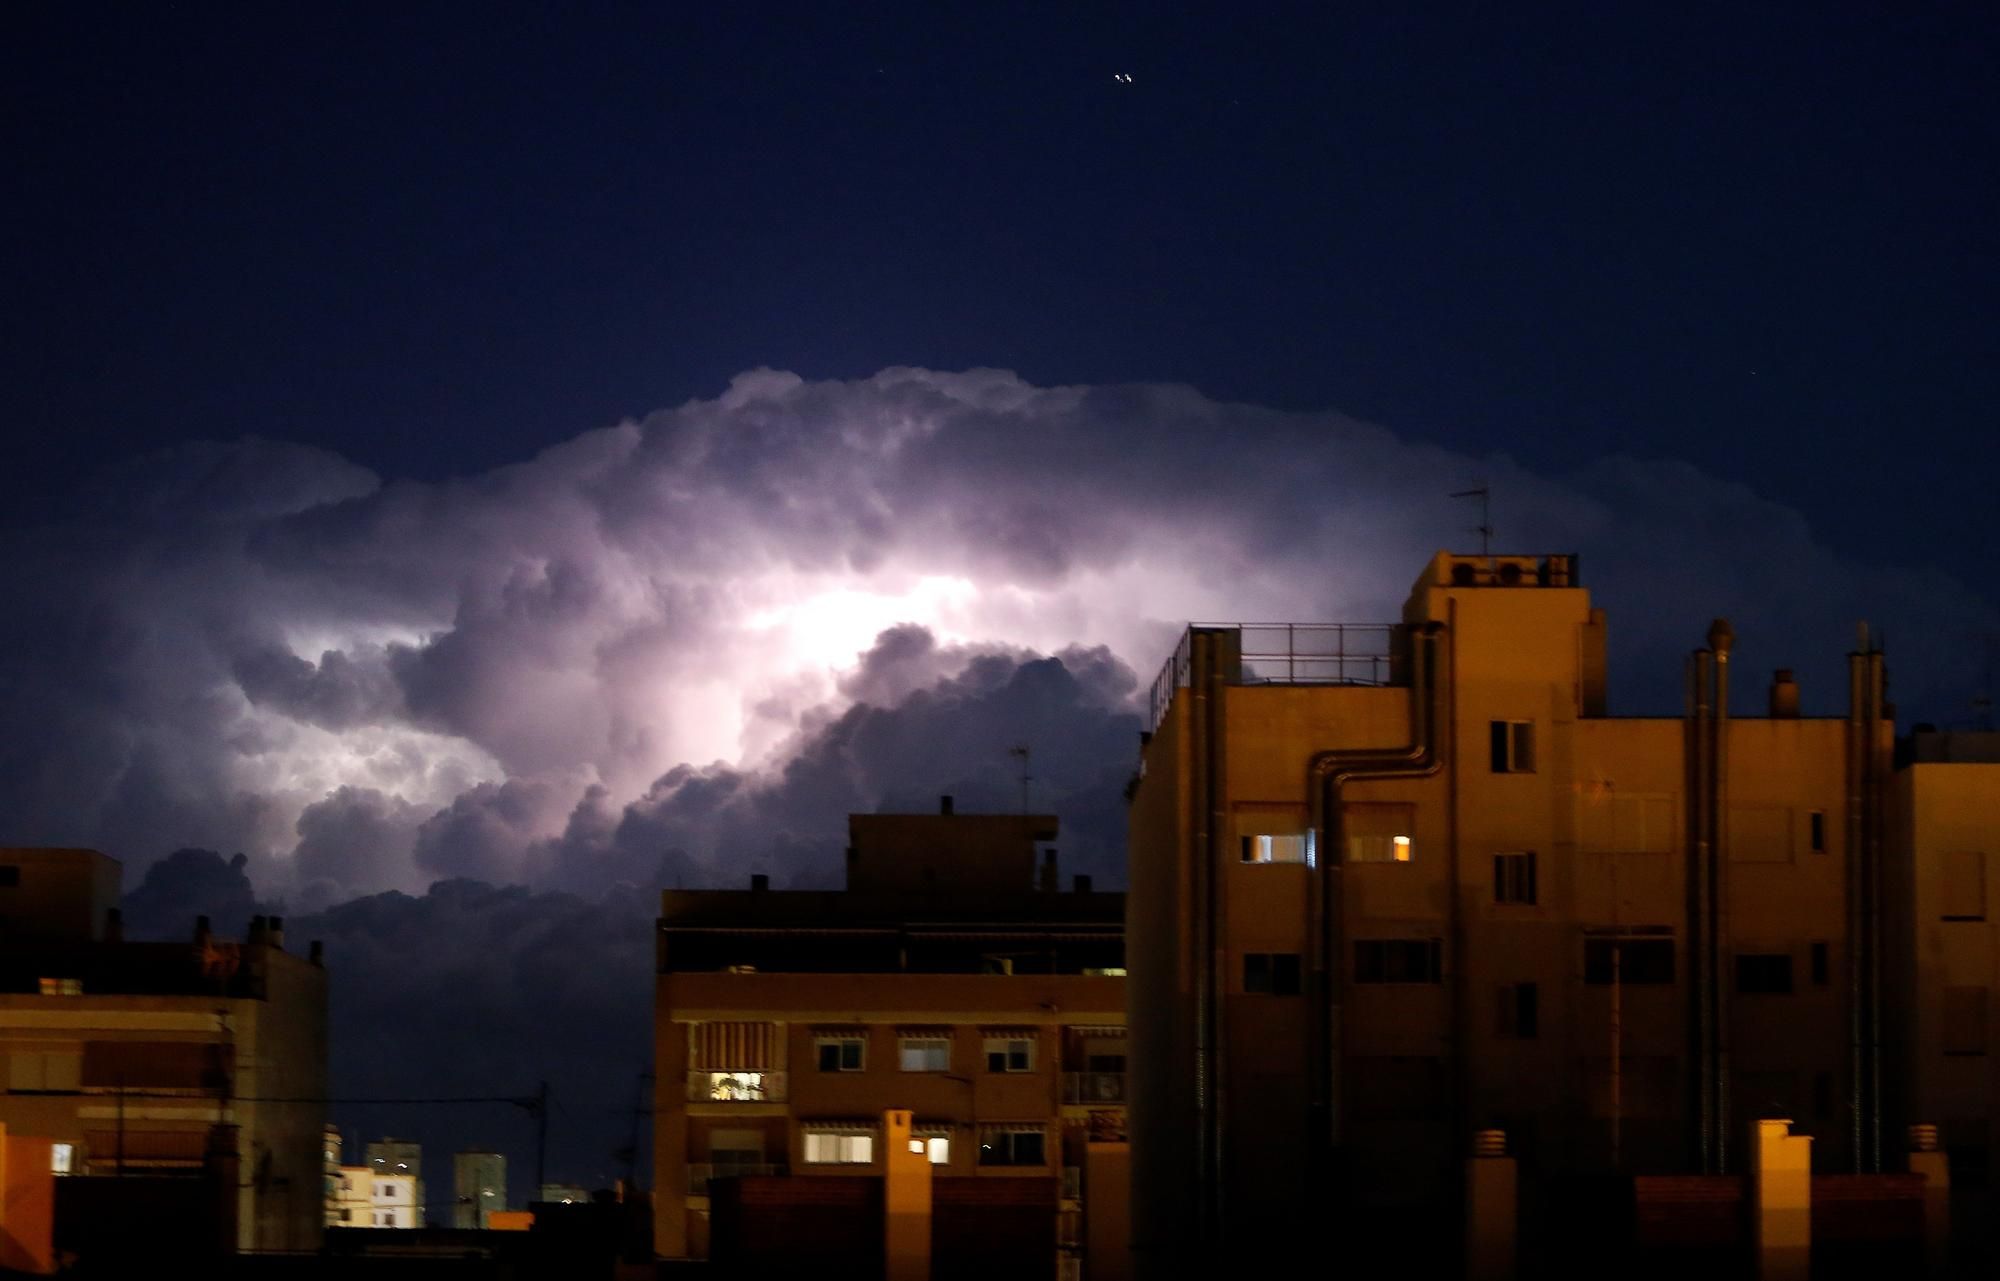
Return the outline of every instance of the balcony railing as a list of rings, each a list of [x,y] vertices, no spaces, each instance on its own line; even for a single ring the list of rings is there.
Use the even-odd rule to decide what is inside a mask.
[[[689,1102],[714,1103],[743,1102],[784,1102],[787,1098],[787,1078],[785,1072],[738,1070],[734,1071],[696,1070],[688,1073],[687,1098]]]
[[[710,1196],[710,1180],[744,1176],[785,1175],[788,1168],[781,1164],[704,1164],[690,1164],[687,1168],[687,1196]]]
[[[1064,1102],[1068,1104],[1124,1103],[1126,1095],[1126,1074],[1122,1072],[1068,1072],[1063,1074]]]
[[[1391,624],[1279,623],[1207,623],[1190,625],[1151,687],[1147,712],[1147,729],[1157,729],[1177,689],[1185,687],[1190,679],[1192,636],[1195,630],[1217,630],[1237,632],[1238,670],[1228,674],[1231,684],[1317,684],[1383,686],[1397,684],[1395,651],[1398,628]]]

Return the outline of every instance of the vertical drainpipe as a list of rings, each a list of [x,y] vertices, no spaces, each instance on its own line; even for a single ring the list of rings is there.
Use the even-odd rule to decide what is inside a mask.
[[[1196,959],[1194,1084],[1196,1117],[1197,1241],[1204,1254],[1220,1250],[1224,1208],[1221,1077],[1222,1051],[1220,1031],[1221,911],[1221,847],[1226,843],[1225,818],[1223,689],[1227,683],[1225,634],[1218,631],[1194,631],[1190,638],[1191,743],[1195,756],[1193,774],[1199,781],[1199,809],[1193,865],[1193,929]]]
[[[1866,1138],[1870,1173],[1880,1173],[1883,1165],[1882,1138],[1882,942],[1883,916],[1881,892],[1882,872],[1883,805],[1886,778],[1879,746],[1885,707],[1885,674],[1883,652],[1875,645],[1868,655],[1869,708],[1864,748],[1868,764],[1865,798],[1868,895],[1867,1034],[1869,1067],[1869,1089]]]
[[[1688,663],[1688,865],[1688,972],[1691,1052],[1690,1065],[1694,1087],[1697,1170],[1715,1174],[1715,1102],[1711,1070],[1713,1035],[1709,994],[1712,923],[1710,892],[1710,774],[1709,691],[1712,654],[1704,649],[1693,652]]]
[[[1314,1117],[1313,1151],[1320,1154],[1320,1178],[1330,1184],[1330,1157],[1342,1142],[1340,1065],[1342,1052],[1339,1004],[1344,1001],[1344,964],[1342,926],[1340,794],[1346,782],[1425,778],[1440,772],[1444,757],[1438,749],[1437,676],[1439,643],[1448,629],[1433,620],[1410,627],[1410,743],[1405,747],[1327,750],[1307,759],[1307,790],[1316,849],[1314,873],[1320,883],[1309,895],[1311,937],[1307,940],[1311,967],[1307,996],[1312,1027],[1309,1039],[1309,1097]],[[1331,1187],[1317,1189],[1324,1196]]]
[[[1717,1173],[1729,1173],[1731,1110],[1730,1011],[1733,976],[1730,972],[1728,826],[1729,659],[1734,634],[1726,619],[1715,619],[1706,638],[1714,655],[1710,766],[1713,776],[1709,792],[1712,914],[1711,989],[1713,1003],[1714,1077]]]
[[[1848,655],[1848,692],[1844,882],[1846,894],[1848,1055],[1849,1063],[1848,1102],[1852,1167],[1857,1175],[1868,1170],[1864,1141],[1867,1060],[1864,1054],[1865,1000],[1863,941],[1866,933],[1863,905],[1864,820],[1863,816],[1866,766],[1865,659],[1859,650]]]

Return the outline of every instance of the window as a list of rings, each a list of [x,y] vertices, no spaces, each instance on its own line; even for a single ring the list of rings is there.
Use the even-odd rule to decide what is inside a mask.
[[[948,1165],[950,1160],[950,1136],[947,1130],[920,1131],[913,1132],[913,1151],[921,1149],[932,1166]]]
[[[1499,1037],[1509,1039],[1536,1039],[1539,1032],[1538,987],[1534,982],[1503,984],[1499,990],[1499,1009],[1496,1033]]]
[[[1496,853],[1493,858],[1494,870],[1494,901],[1500,904],[1533,905],[1537,902],[1537,868],[1535,851]]]
[[[1740,994],[1790,994],[1793,990],[1793,959],[1790,954],[1740,954],[1736,957],[1737,989]]]
[[[782,1091],[778,1088],[779,1074],[753,1071],[697,1071],[691,1074],[690,1098],[703,1101],[730,1102],[749,1102],[782,1099]]]
[[[1038,1127],[986,1127],[981,1132],[979,1162],[980,1166],[1029,1166],[1038,1167],[1046,1165],[1044,1131]]]
[[[1815,986],[1826,986],[1829,982],[1829,944],[1824,941],[1816,941],[1810,944],[1810,964],[1811,980]]]
[[[1278,834],[1261,833],[1240,836],[1241,862],[1255,864],[1288,863],[1309,863],[1310,835],[1303,833]]]
[[[983,1046],[988,1073],[1020,1073],[1033,1071],[1035,1041],[1032,1036],[1012,1036],[996,1035],[984,1037]]]
[[[1490,727],[1491,767],[1494,773],[1533,772],[1535,768],[1534,747],[1534,723],[1530,721],[1492,721]]]
[[[1816,810],[1809,813],[1809,851],[1823,854],[1826,850],[1825,811]]]
[[[804,1136],[804,1161],[808,1164],[834,1164],[863,1165],[872,1163],[873,1133],[859,1130],[823,1130],[808,1130]]]
[[[1358,983],[1436,983],[1442,980],[1442,945],[1439,939],[1389,940],[1358,940],[1355,945],[1354,981]]]
[[[836,1072],[857,1072],[863,1070],[864,1062],[865,1038],[858,1036],[841,1036],[837,1037],[820,1037],[815,1040],[818,1070],[823,1073]]]
[[[1587,938],[1585,946],[1585,983],[1595,985],[1609,985],[1613,980],[1613,957],[1617,958],[1618,981],[1622,984],[1646,985],[1671,984],[1674,980],[1674,945],[1671,938]]]
[[[1387,803],[1352,803],[1343,807],[1342,815],[1347,861],[1355,863],[1408,863],[1413,860],[1414,806],[1409,804]]]
[[[68,1175],[73,1173],[74,1161],[74,1144],[59,1142],[52,1144],[51,1171],[56,1175]]]
[[[1265,994],[1283,996],[1299,995],[1301,988],[1300,956],[1296,953],[1246,953],[1243,958],[1243,991],[1247,994]]]
[[[68,977],[42,977],[39,981],[39,993],[43,996],[79,996],[83,994],[82,982],[80,978]]]
[[[945,1035],[905,1035],[899,1038],[898,1050],[899,1070],[906,1072],[947,1072],[950,1067],[951,1039]]]
[[[1987,1020],[1988,990],[1982,986],[1947,986],[1944,990],[1943,1011],[1943,1053],[1950,1056],[1984,1056],[1987,1052]]]
[[[1982,921],[1986,919],[1983,851],[1950,851],[1943,856],[1941,893],[1941,918],[1946,921]]]

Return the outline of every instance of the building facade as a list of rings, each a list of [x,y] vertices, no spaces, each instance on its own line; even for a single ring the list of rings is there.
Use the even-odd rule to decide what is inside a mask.
[[[50,1136],[71,1178],[93,1180],[131,1176],[211,1182],[214,1203],[189,1193],[239,1250],[316,1249],[323,1225],[326,1068],[326,976],[316,944],[306,958],[286,951],[281,919],[254,917],[242,942],[221,940],[200,917],[188,942],[128,942],[117,911],[120,865],[96,851],[65,849],[0,849],[0,913],[8,927],[0,942],[0,1058],[4,1058],[6,1093],[0,1097],[0,1120],[10,1131]]]
[[[389,1137],[366,1144],[364,1156],[366,1166],[378,1176],[394,1176],[411,1179],[410,1196],[403,1204],[413,1210],[413,1221],[389,1223],[380,1226],[425,1227],[425,1187],[422,1175],[422,1150],[420,1143]]]
[[[1527,1178],[1565,1174],[1740,1171],[1739,1141],[1752,1117],[1783,1115],[1814,1137],[1814,1163],[1828,1170],[1875,1170],[1901,1139],[1886,1136],[1881,991],[1884,797],[1892,739],[1879,652],[1852,654],[1847,714],[1801,718],[1796,684],[1782,671],[1750,701],[1731,693],[1733,635],[1718,621],[1689,660],[1683,717],[1610,717],[1606,702],[1606,617],[1591,605],[1572,556],[1439,556],[1426,567],[1394,624],[1192,627],[1156,683],[1130,809],[1135,1256],[1142,1273],[1167,1274],[1193,1256],[1288,1244],[1336,1214],[1356,1233],[1401,1233],[1421,1249],[1423,1216],[1449,1213],[1472,1132],[1500,1128]]]
[[[947,798],[938,815],[853,815],[844,892],[771,891],[758,876],[747,891],[667,892],[662,896],[656,999],[656,1247],[666,1258],[706,1256],[712,1181],[737,1176],[880,1176],[884,1168],[882,1117],[889,1108],[913,1111],[916,1137],[938,1178],[1052,1180],[1061,1266],[1080,1271],[1092,1199],[1125,1203],[1123,1171],[1086,1185],[1089,1154],[1123,1148],[1125,1076],[1122,894],[1095,892],[1081,876],[1072,892],[1057,892],[1053,817],[956,815]]]
[[[503,1154],[487,1151],[462,1151],[454,1154],[454,1190],[453,1227],[464,1229],[486,1229],[493,1212],[507,1210],[506,1160]]]

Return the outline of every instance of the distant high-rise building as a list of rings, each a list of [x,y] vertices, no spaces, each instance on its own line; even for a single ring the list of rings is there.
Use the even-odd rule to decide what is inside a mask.
[[[376,1175],[406,1176],[413,1180],[411,1203],[414,1207],[414,1222],[385,1224],[381,1226],[424,1226],[426,1221],[421,1144],[386,1136],[382,1140],[365,1145],[365,1165]]]
[[[460,1151],[454,1155],[454,1186],[453,1227],[463,1229],[484,1229],[489,1227],[489,1217],[492,1212],[506,1209],[506,1160],[503,1154],[487,1151]]]
[[[579,1185],[557,1184],[543,1184],[540,1188],[540,1200],[544,1202],[586,1204],[592,1200],[589,1191]]]

